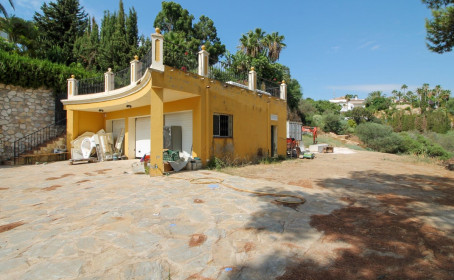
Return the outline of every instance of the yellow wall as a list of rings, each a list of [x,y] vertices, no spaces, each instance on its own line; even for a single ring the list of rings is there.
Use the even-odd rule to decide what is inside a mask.
[[[104,114],[102,113],[89,112],[68,110],[67,113],[67,148],[71,147],[70,142],[75,139],[80,135],[86,132],[93,132],[95,133],[101,129],[105,129],[105,121]]]
[[[210,151],[209,155],[219,157],[231,162],[247,162],[256,159],[260,154],[263,156],[271,155],[271,125],[277,126],[278,139],[277,148],[279,155],[285,155],[286,151],[286,126],[287,108],[285,102],[276,98],[265,95],[258,95],[253,92],[233,86],[226,87],[220,83],[216,83],[211,85],[208,92],[209,98],[209,112],[207,131],[210,141]],[[225,138],[213,137],[213,113],[225,114],[233,116],[233,137],[229,138]],[[277,115],[279,121],[270,121],[271,114]]]

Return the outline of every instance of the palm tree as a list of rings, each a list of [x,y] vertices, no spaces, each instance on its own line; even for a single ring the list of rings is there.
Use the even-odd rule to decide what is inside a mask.
[[[259,28],[256,28],[255,31],[250,31],[246,34],[243,34],[241,38],[240,39],[240,44],[239,48],[246,54],[252,57],[256,57],[261,53],[264,51],[263,39],[266,33]]]
[[[0,5],[0,13],[4,15],[6,17],[8,17],[8,14],[5,8],[1,3]],[[14,5],[13,0],[9,0],[9,2],[12,8],[15,9]]]
[[[392,94],[394,97],[394,102],[398,103],[397,102],[398,96],[399,96],[399,92],[397,90],[393,90],[392,93]]]
[[[408,89],[408,86],[405,84],[404,83],[401,87],[402,92],[399,92],[400,96],[399,94],[399,102],[401,98],[403,95],[405,98],[406,94],[406,90]]]
[[[271,34],[266,35],[264,39],[263,40],[263,44],[267,47],[268,55],[269,59],[273,62],[277,61],[279,59],[280,53],[285,46],[286,48],[286,44],[284,43],[283,42],[285,38],[282,34],[281,36],[278,32],[274,32]]]

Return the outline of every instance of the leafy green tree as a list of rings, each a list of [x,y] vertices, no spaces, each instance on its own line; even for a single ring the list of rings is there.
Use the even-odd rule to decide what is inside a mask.
[[[333,132],[337,134],[343,134],[344,130],[341,119],[341,116],[332,112],[328,112],[324,114],[323,115],[323,131],[328,132]]]
[[[355,107],[351,110],[346,112],[345,115],[345,116],[350,118],[354,120],[356,124],[358,124],[359,126],[360,123],[372,121],[375,117],[374,118],[373,112],[365,108],[361,107]]]
[[[41,7],[42,14],[36,12],[34,16],[34,20],[43,39],[41,42],[44,49],[48,49],[47,58],[53,61],[61,61],[68,65],[76,60],[73,54],[74,44],[77,38],[83,35],[85,29],[88,23],[88,18],[82,7],[80,5],[79,0],[57,0],[54,2],[44,3]]]
[[[297,80],[296,79],[292,79],[290,78],[287,82],[286,80],[287,86],[287,101],[288,107],[292,110],[297,109],[300,101],[302,97],[302,90],[301,86]]]
[[[162,4],[162,9],[158,14],[154,22],[155,27],[159,27],[165,36],[165,40],[171,44],[179,43],[181,47],[175,47],[165,46],[165,61],[177,61],[176,56],[188,53],[187,56],[196,56],[201,46],[205,45],[207,50],[210,54],[210,64],[216,63],[220,57],[225,53],[225,47],[217,35],[217,31],[213,21],[209,17],[202,15],[197,23],[193,24],[194,16],[190,14],[188,10],[184,9],[180,4],[173,2],[164,2]],[[171,51],[172,47],[174,52],[178,49],[179,53],[166,54],[166,52]],[[178,66],[175,64],[167,64],[170,66]],[[175,58],[169,58],[170,54]],[[172,33],[179,33],[177,34],[169,35]],[[177,64],[184,63],[183,61]]]
[[[311,124],[312,116],[316,114],[317,113],[317,109],[315,107],[314,103],[315,101],[310,98],[305,98],[307,99],[301,99],[298,105],[298,110],[300,113],[301,119],[304,125],[309,125]]]
[[[391,104],[391,100],[387,98],[386,97],[381,91],[375,91],[371,93],[370,93],[368,97],[366,99],[366,108],[368,108],[373,111],[378,111],[385,110],[389,108]]]
[[[202,15],[199,19],[199,21],[195,24],[193,29],[194,37],[200,41],[198,45],[205,45],[208,53],[209,51],[211,62],[209,63],[213,64],[217,62],[220,56],[224,54],[226,50],[225,45],[222,44],[221,41],[217,35],[217,30],[213,22],[209,17]]]
[[[426,19],[426,26],[427,34],[426,38],[428,42],[427,47],[432,51],[438,53],[451,52],[454,45],[454,0],[422,0],[432,11],[433,19]]]
[[[154,22],[154,26],[160,28],[163,33],[174,31],[178,32],[178,31],[182,32],[188,36],[192,36],[192,23],[194,16],[190,14],[188,10],[182,8],[180,4],[170,1],[170,2],[163,1],[161,10],[156,17]]]
[[[6,17],[8,17],[8,14],[5,8],[1,3],[0,5],[0,13],[4,15]],[[14,4],[12,0],[9,0],[9,2],[12,8],[15,9]]]

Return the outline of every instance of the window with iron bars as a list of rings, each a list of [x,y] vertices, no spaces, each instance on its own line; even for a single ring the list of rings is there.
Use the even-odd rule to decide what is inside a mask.
[[[233,115],[215,114],[213,116],[213,136],[216,137],[233,137]]]

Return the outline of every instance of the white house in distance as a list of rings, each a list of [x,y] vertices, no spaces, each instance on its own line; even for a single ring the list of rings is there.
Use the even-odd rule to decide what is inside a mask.
[[[349,100],[346,99],[344,95],[344,97],[340,97],[332,99],[329,100],[329,102],[341,105],[341,107],[342,105],[341,112],[346,112],[351,110],[356,107],[365,107],[365,99],[358,99],[357,95],[353,98]]]

